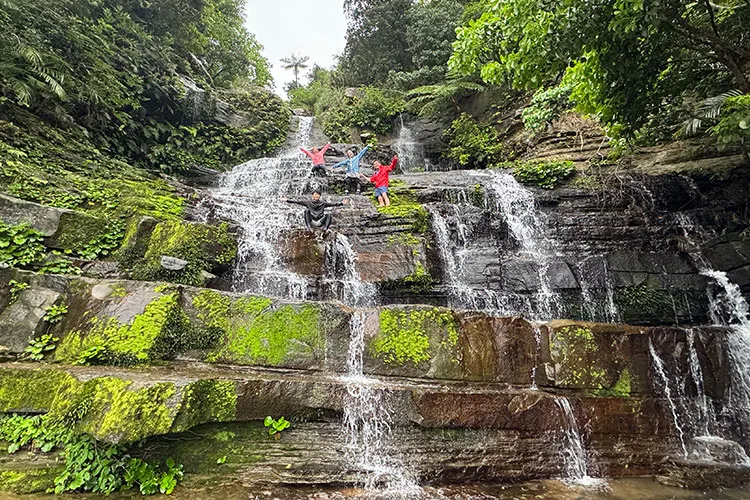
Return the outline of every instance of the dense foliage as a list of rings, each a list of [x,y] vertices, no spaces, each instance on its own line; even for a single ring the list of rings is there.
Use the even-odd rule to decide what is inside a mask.
[[[9,145],[29,155],[47,155],[15,139],[14,125],[41,139],[50,139],[44,135],[56,134],[64,144],[71,138],[106,155],[143,167],[178,173],[197,166],[224,167],[245,157],[266,153],[283,139],[289,115],[282,103],[260,87],[270,84],[269,63],[260,55],[260,44],[243,28],[242,0],[202,0],[151,2],[128,0],[74,0],[9,2],[4,0],[0,4],[0,151]],[[56,132],[36,133],[42,127],[56,128]],[[231,113],[233,120],[220,119]],[[260,113],[244,113],[256,108]]]
[[[13,415],[0,418],[0,439],[8,444],[8,453],[12,454],[24,449],[36,452],[47,453],[59,450],[64,462],[64,467],[54,481],[53,491],[58,494],[66,492],[86,491],[105,495],[123,489],[138,488],[142,494],[147,495],[158,493],[170,494],[183,476],[182,467],[169,458],[164,466],[153,465],[128,455],[125,446],[99,442],[89,435],[79,433],[73,430],[70,421],[55,420],[47,416],[28,416]]]
[[[677,0],[646,2],[639,0],[576,0],[551,4],[542,0],[481,0],[482,15],[460,27],[449,67],[456,72],[469,75],[479,71],[484,81],[493,84],[507,84],[519,89],[536,90],[546,85],[561,82],[572,89],[571,99],[580,111],[595,115],[613,132],[631,138],[666,106],[679,106],[693,99],[709,96],[733,88],[749,93],[750,51],[750,11],[746,2],[736,0],[719,4],[703,1],[690,3]]]
[[[512,159],[513,151],[503,144],[496,129],[491,125],[482,125],[467,114],[463,114],[455,120],[445,134],[450,147],[445,156],[462,166],[483,167],[492,167],[502,161]]]

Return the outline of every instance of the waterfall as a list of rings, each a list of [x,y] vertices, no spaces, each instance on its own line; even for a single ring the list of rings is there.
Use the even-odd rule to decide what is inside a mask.
[[[399,156],[399,162],[401,170],[405,172],[425,171],[428,165],[424,153],[423,147],[409,126],[404,123],[403,116],[400,114],[400,125],[398,137],[393,144],[393,148]]]
[[[512,175],[497,172],[491,175],[489,184],[487,188],[492,192],[495,209],[504,216],[511,234],[520,247],[521,251],[530,261],[536,265],[539,283],[539,287],[535,296],[536,302],[532,312],[533,319],[548,320],[554,318],[561,309],[559,297],[552,289],[549,274],[550,261],[554,255],[552,241],[545,237],[546,224],[543,216],[535,207],[535,202],[532,193],[521,186]]]
[[[662,390],[670,408],[672,415],[674,425],[679,437],[684,457],[688,458],[688,453],[685,441],[685,433],[681,424],[675,401],[672,396],[672,392],[670,388],[669,380],[666,374],[663,362],[655,350],[651,339],[649,339],[649,351],[652,361],[652,365],[656,374],[660,381]]]
[[[306,184],[305,180],[309,170],[309,163],[295,145],[308,143],[314,118],[300,117],[294,144],[289,144],[275,157],[251,160],[236,167],[221,176],[218,188],[212,192],[218,217],[235,221],[241,227],[242,231],[238,244],[237,264],[234,273],[234,286],[239,291],[287,298],[304,299],[307,294],[307,280],[284,266],[278,248],[278,239],[283,232],[291,227],[290,208],[278,200],[281,195],[300,196]]]
[[[561,412],[563,422],[562,431],[562,452],[566,475],[565,479],[579,485],[584,485],[593,486],[601,483],[601,480],[593,478],[588,474],[588,468],[586,460],[586,455],[576,419],[569,402],[567,398],[563,397],[555,397],[554,400]]]
[[[363,376],[364,329],[366,315],[364,311],[357,311],[352,316],[350,322],[350,340],[347,358],[347,374],[343,379],[346,385],[343,421],[346,434],[346,459],[358,469],[362,475],[360,482],[367,490],[376,490],[377,497],[386,498],[419,498],[421,490],[414,475],[399,458],[392,453],[391,436],[394,424],[391,391],[382,387],[377,379]]]
[[[356,267],[357,255],[346,236],[337,232],[334,239],[329,245],[326,254],[326,273],[329,279],[338,279],[341,283],[343,289],[341,295],[342,302],[348,305],[362,307],[375,305],[377,294],[377,288],[374,284],[363,281]]]

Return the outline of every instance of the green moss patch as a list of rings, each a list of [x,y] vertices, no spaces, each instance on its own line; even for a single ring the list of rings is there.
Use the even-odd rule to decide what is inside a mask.
[[[4,491],[19,494],[42,493],[54,487],[54,480],[63,468],[61,465],[56,467],[35,469],[15,470],[8,470],[0,471],[0,491]]]
[[[182,402],[172,427],[172,432],[180,432],[191,428],[199,424],[210,422],[223,422],[235,420],[237,398],[235,382],[223,380],[200,380],[187,386],[183,390]]]
[[[325,347],[325,340],[319,325],[319,309],[312,305],[289,305],[273,308],[271,300],[252,296],[233,300],[216,292],[205,290],[193,299],[193,304],[196,309],[198,319],[207,335],[212,336],[220,335],[222,339],[221,347],[209,354],[207,360],[211,362],[219,361],[252,364],[284,365],[299,359],[311,359],[317,357]]]
[[[74,379],[68,373],[53,369],[37,369],[33,370],[17,369],[2,369],[0,373],[0,412],[43,412],[51,408],[61,385]]]
[[[380,314],[380,329],[376,337],[372,340],[370,347],[375,357],[382,359],[385,363],[402,365],[408,362],[418,365],[423,362],[429,360],[440,350],[451,350],[458,344],[458,332],[454,316],[448,311],[442,312],[437,308],[426,310],[413,310],[405,311],[383,310]]]
[[[88,329],[70,332],[65,336],[56,350],[55,356],[58,361],[74,364],[116,364],[127,365],[146,362],[150,360],[171,357],[182,348],[181,339],[189,337],[189,323],[179,304],[179,292],[174,292],[157,298],[147,305],[143,313],[136,316],[130,324],[122,324],[114,317],[103,319],[95,317],[88,321]]]
[[[237,240],[229,233],[227,224],[213,225],[175,221],[166,221],[156,225],[150,237],[143,260],[134,265],[131,273],[133,278],[142,280],[163,281],[198,286],[204,283],[203,273],[217,270],[228,264],[235,258],[237,250]],[[175,257],[189,262],[182,270],[168,270],[161,266],[161,256]]]

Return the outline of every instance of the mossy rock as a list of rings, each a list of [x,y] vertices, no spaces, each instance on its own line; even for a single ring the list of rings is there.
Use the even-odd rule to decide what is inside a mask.
[[[77,372],[58,369],[13,368],[0,370],[0,410],[4,412],[48,412],[50,418],[70,425],[103,441],[118,443],[134,442],[151,436],[184,431],[196,425],[211,422],[231,421],[235,419],[237,399],[235,381],[204,379],[192,381],[154,381],[137,373],[122,373],[115,376],[83,377],[79,380]]]
[[[372,366],[367,369],[392,374],[423,376],[442,378],[461,378],[458,322],[453,311],[446,309],[409,306],[411,307],[392,307],[380,310],[377,333],[367,341],[367,350]]]
[[[594,325],[580,324],[572,324],[549,329],[549,350],[554,372],[554,385],[560,388],[585,390],[594,395],[619,396],[629,396],[631,379],[628,358],[629,336],[623,333],[597,332]]]
[[[22,494],[42,493],[54,487],[54,480],[64,468],[63,465],[55,465],[51,464],[50,467],[0,470],[0,491]]]
[[[269,366],[280,366],[294,368],[322,368],[326,355],[326,331],[320,306],[316,304],[291,304],[254,296],[234,297],[210,290],[202,290],[192,298],[192,304],[197,321],[197,327],[205,338],[219,339],[218,346],[208,354],[206,361]]]
[[[180,295],[178,291],[156,291],[147,286],[130,291],[124,290],[122,294],[115,289],[112,293],[119,296],[111,299],[109,304],[87,300],[83,304],[75,303],[75,312],[85,309],[77,319],[79,323],[64,334],[55,352],[55,360],[70,364],[106,364],[129,365],[144,363],[155,360],[172,358],[190,344],[191,336],[190,324],[180,306]],[[87,314],[92,306],[98,307],[98,314],[91,316]]]
[[[236,237],[229,232],[229,226],[225,223],[214,225],[181,221],[164,221],[156,225],[152,232],[143,259],[133,265],[131,274],[133,278],[141,280],[162,281],[197,286],[205,285],[206,273],[219,273],[226,269],[236,256],[237,250]],[[162,255],[187,261],[187,265],[181,270],[170,270],[163,267],[161,263]]]

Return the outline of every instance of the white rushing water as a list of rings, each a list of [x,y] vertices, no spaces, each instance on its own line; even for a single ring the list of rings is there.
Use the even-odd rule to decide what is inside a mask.
[[[410,127],[404,121],[402,116],[400,116],[400,126],[398,135],[396,140],[393,144],[393,148],[399,156],[399,163],[401,171],[406,172],[416,172],[428,170],[428,164],[426,160],[423,147]]]
[[[351,306],[374,306],[377,299],[377,287],[372,283],[363,281],[356,267],[357,255],[347,237],[337,232],[333,240],[328,246],[325,265],[328,278],[340,282],[342,286],[341,297],[342,302]]]
[[[293,144],[288,144],[276,157],[255,159],[239,165],[221,176],[218,188],[212,192],[218,217],[235,221],[242,229],[238,247],[238,255],[234,279],[236,291],[244,291],[279,297],[305,299],[307,292],[307,281],[284,266],[279,250],[279,237],[292,226],[293,217],[300,217],[291,211],[288,205],[279,201],[279,196],[302,196],[307,184],[306,179],[310,169],[308,159],[297,149],[297,144],[308,144],[314,118],[301,117]]]
[[[600,479],[591,477],[589,474],[585,449],[582,440],[577,422],[569,401],[564,397],[555,397],[554,400],[560,410],[562,418],[562,452],[566,475],[564,479],[575,484],[585,486],[597,486],[604,482]]]
[[[392,440],[393,423],[392,392],[383,386],[377,379],[366,377],[363,373],[364,329],[367,314],[363,311],[357,311],[352,316],[350,322],[350,340],[347,361],[347,374],[344,379],[347,391],[345,396],[343,422],[346,434],[346,458],[361,474],[360,482],[366,489],[371,490],[375,498],[420,498],[421,490],[414,475],[399,457],[395,455]]]
[[[679,438],[684,457],[688,458],[688,453],[685,440],[685,433],[679,417],[676,402],[672,395],[672,390],[665,370],[663,361],[658,355],[650,338],[649,341],[649,352],[652,360],[652,364],[660,382],[660,386],[663,392],[671,411],[673,422]]]

